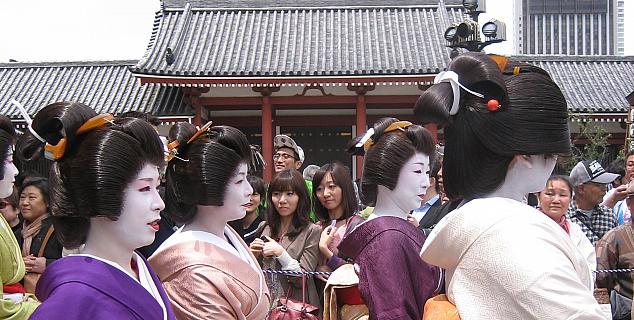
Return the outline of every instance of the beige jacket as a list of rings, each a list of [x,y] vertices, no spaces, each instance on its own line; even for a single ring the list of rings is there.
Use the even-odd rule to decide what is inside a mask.
[[[235,231],[229,228],[247,251],[257,270],[237,256],[209,242],[197,240],[177,243],[155,253],[149,261],[162,283],[166,292],[170,299],[174,313],[177,319],[229,319],[260,320],[265,318],[270,304],[270,297],[264,277],[255,257],[251,254],[246,245]]]
[[[293,259],[297,260],[304,271],[315,271],[318,264],[319,254],[319,241],[321,233],[321,227],[311,223],[292,240],[285,236],[281,241],[281,245]],[[271,289],[272,301],[275,305],[279,296],[286,296],[290,283],[292,287],[291,298],[300,301],[302,300],[302,278],[298,276],[267,275]],[[316,289],[315,283],[313,277],[306,277],[306,302],[311,304],[321,309],[319,301],[319,294]],[[281,264],[274,258],[263,258],[263,268],[268,269],[281,270]],[[261,223],[259,229],[264,228],[259,234],[265,235],[271,237],[271,230],[265,221]]]

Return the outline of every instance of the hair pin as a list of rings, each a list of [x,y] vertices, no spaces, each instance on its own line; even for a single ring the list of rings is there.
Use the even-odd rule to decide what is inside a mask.
[[[34,137],[43,143],[47,143],[46,140],[41,137],[32,127],[32,120],[24,106],[14,99],[12,99],[11,102],[13,104],[17,107],[26,123],[28,129]]]
[[[449,112],[450,115],[454,115],[458,113],[460,102],[460,88],[464,89],[467,92],[477,97],[484,98],[484,95],[469,89],[464,86],[459,82],[459,78],[458,74],[453,71],[443,71],[438,74],[434,79],[434,84],[445,82],[449,82],[452,88],[453,96],[453,101],[452,106]]]
[[[75,131],[76,135],[80,135],[86,133],[102,126],[108,123],[112,122],[114,117],[110,114],[100,114],[88,120],[81,126]],[[48,143],[45,144],[44,151],[44,155],[47,159],[51,160],[56,161],[62,158],[65,155],[67,140],[65,135],[56,145],[52,145]]]
[[[197,138],[204,133],[209,130],[209,129],[212,125],[212,121],[208,121],[205,125],[200,128],[187,142],[187,144],[189,144],[195,140]]]

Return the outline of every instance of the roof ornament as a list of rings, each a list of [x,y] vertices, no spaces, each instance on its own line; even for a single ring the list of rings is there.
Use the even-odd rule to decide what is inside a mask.
[[[175,57],[171,48],[168,47],[166,50],[165,55],[165,60],[168,65],[170,65],[174,63],[175,59]]]

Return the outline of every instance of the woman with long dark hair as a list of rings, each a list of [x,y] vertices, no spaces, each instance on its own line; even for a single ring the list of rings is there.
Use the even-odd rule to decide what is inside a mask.
[[[159,170],[164,163],[163,149],[156,131],[143,120],[127,118],[113,120],[110,114],[97,115],[90,107],[79,103],[59,102],[46,106],[36,114],[21,155],[25,159],[35,159],[42,155],[54,162],[50,175],[51,201],[51,213],[56,232],[65,249],[79,249],[77,254],[72,254],[49,265],[38,282],[35,295],[43,302],[30,319],[140,319],[174,319],[166,294],[149,264],[135,249],[152,243],[159,224],[159,214],[164,204],[157,190],[160,183]]]
[[[423,93],[416,104],[414,112],[423,123],[435,122],[444,128],[446,143],[443,164],[444,187],[449,199],[463,199],[459,207],[440,221],[430,234],[421,252],[422,260],[446,270],[445,283],[448,300],[455,304],[462,319],[595,319],[603,317],[591,291],[592,276],[584,257],[580,254],[564,231],[546,215],[522,202],[524,195],[542,190],[556,163],[558,155],[570,153],[570,137],[566,102],[560,89],[545,71],[537,67],[509,60],[502,57],[470,52],[462,54],[451,62],[446,72],[439,74],[432,86]]]
[[[268,269],[294,271],[315,271],[319,254],[318,246],[321,229],[310,221],[309,217],[310,207],[310,198],[302,175],[296,169],[287,169],[278,173],[269,185],[267,200],[266,221],[261,223],[258,233],[261,237],[254,240],[250,247],[252,252],[257,256],[262,258],[263,267]],[[292,287],[290,298],[302,301],[302,277],[278,275],[272,275],[268,280],[272,296],[272,304],[276,305],[280,297],[287,294],[289,287]],[[313,281],[306,281],[306,302],[314,306],[319,306],[319,296]]]
[[[365,135],[357,137],[351,143],[350,151],[354,154],[365,154],[361,187],[361,197],[364,204],[375,207],[367,220],[359,225],[342,240],[338,248],[341,256],[349,258],[354,261],[359,280],[359,291],[369,310],[370,319],[422,319],[424,304],[438,289],[440,284],[440,270],[420,260],[417,254],[425,241],[423,233],[416,227],[407,221],[408,214],[414,209],[419,207],[429,185],[429,169],[434,160],[435,145],[431,134],[423,127],[393,118],[382,118],[375,123]]]
[[[188,129],[190,124],[182,123],[173,126],[184,130],[173,130],[178,133],[172,142],[166,174],[168,207],[167,211],[175,221],[184,225],[165,241],[149,259],[168,293],[178,319],[263,319],[268,311],[269,295],[263,275],[257,260],[251,253],[239,234],[229,226],[228,222],[244,217],[252,190],[247,180],[247,168],[252,155],[246,136],[238,129],[228,126],[212,126],[210,122],[197,131]]]

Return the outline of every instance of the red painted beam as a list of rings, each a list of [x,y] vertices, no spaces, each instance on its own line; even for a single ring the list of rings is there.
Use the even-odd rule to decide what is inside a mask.
[[[270,103],[276,106],[299,105],[309,107],[312,105],[346,105],[355,106],[357,102],[357,96],[270,96]],[[216,106],[247,106],[262,105],[261,97],[202,97],[198,100],[202,105],[211,107]],[[366,105],[384,105],[407,104],[413,107],[419,96],[417,95],[386,95],[382,96],[370,95],[365,95],[365,101]]]

